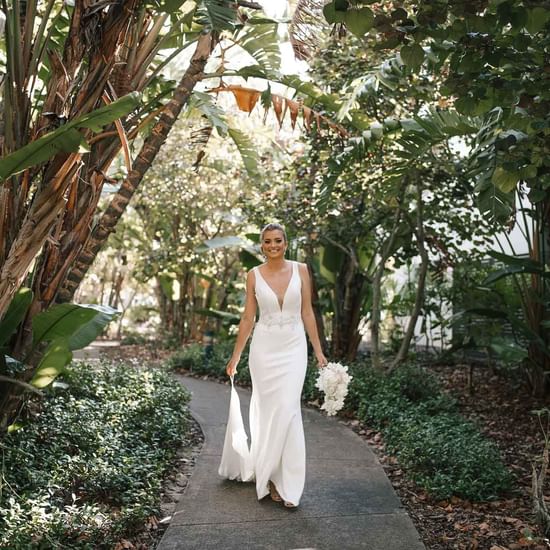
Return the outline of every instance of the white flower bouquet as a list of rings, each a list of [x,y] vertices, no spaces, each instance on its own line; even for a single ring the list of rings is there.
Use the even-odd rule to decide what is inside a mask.
[[[329,362],[325,367],[320,369],[319,375],[315,385],[320,390],[325,393],[325,397],[321,409],[326,411],[328,416],[334,415],[343,408],[345,398],[348,392],[349,383],[353,377],[348,374],[348,367],[339,363]]]

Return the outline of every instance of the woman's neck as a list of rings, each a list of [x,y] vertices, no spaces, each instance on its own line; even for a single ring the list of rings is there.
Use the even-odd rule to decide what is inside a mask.
[[[279,270],[285,267],[287,261],[283,256],[282,258],[272,259],[268,258],[266,261],[266,265],[269,269],[274,271]]]

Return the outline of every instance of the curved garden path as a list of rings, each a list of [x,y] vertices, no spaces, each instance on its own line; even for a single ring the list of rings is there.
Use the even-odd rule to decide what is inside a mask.
[[[303,414],[307,454],[307,474],[304,494],[298,510],[289,510],[267,498],[258,502],[253,484],[234,482],[219,478],[217,471],[221,455],[228,409],[230,386],[215,382],[178,376],[182,384],[192,392],[191,412],[200,424],[205,436],[205,441],[190,481],[175,510],[170,524],[159,545],[157,550],[204,549],[337,550],[367,549],[372,550],[424,550],[416,530],[403,508],[380,464],[368,445],[351,430],[334,418],[328,418],[316,411],[304,407]],[[250,391],[239,388],[243,416],[247,419]]]

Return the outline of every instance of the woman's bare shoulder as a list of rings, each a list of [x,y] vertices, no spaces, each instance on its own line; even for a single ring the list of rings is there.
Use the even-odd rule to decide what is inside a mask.
[[[256,271],[258,266],[256,266],[249,269],[246,274],[246,280],[247,284],[250,284],[255,285],[256,277]]]
[[[301,275],[305,276],[309,274],[308,267],[306,263],[296,261],[295,263],[298,265],[298,268]]]

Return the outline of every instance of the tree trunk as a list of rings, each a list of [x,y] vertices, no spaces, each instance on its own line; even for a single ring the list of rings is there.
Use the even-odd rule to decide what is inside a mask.
[[[65,302],[70,301],[99,251],[115,228],[122,215],[173,126],[179,114],[189,98],[197,82],[201,80],[204,75],[204,68],[217,42],[216,36],[211,32],[200,36],[196,49],[189,66],[179,83],[172,98],[164,110],[158,121],[145,141],[134,163],[133,168],[87,240],[85,246],[70,270],[64,284],[57,297],[57,302]]]
[[[401,219],[401,207],[398,205],[394,215],[394,219],[390,235],[383,245],[381,253],[381,258],[374,275],[372,283],[372,292],[373,296],[372,303],[371,326],[371,356],[372,366],[377,369],[381,369],[379,336],[381,305],[381,285],[386,263],[392,253],[394,244],[398,233]],[[401,191],[405,191],[402,187]]]
[[[420,255],[421,261],[414,306],[409,322],[400,347],[397,354],[388,371],[391,372],[406,359],[410,345],[421,310],[424,300],[425,283],[429,265],[429,258],[427,250],[425,246],[425,239],[422,200],[422,185],[419,179],[417,183],[417,212],[416,223],[414,229],[416,235],[418,250]]]
[[[531,284],[524,316],[529,327],[533,333],[538,334],[542,342],[531,339],[528,348],[528,357],[524,364],[525,373],[533,395],[541,397],[547,394],[549,386],[550,360],[547,354],[548,346],[548,329],[541,323],[550,321],[550,316],[545,306],[548,302],[547,291],[547,280],[534,272],[530,277]],[[546,267],[549,265],[548,258],[550,251],[549,233],[550,221],[550,200],[545,199],[538,210],[533,236],[533,241],[530,251],[530,259],[540,263]],[[543,344],[546,349],[541,349]]]
[[[346,255],[341,269],[338,274],[335,287],[335,316],[332,334],[332,355],[337,359],[343,358],[351,362],[355,359],[361,336],[358,330],[363,303],[364,286],[367,278],[360,272],[356,261],[350,255]]]

